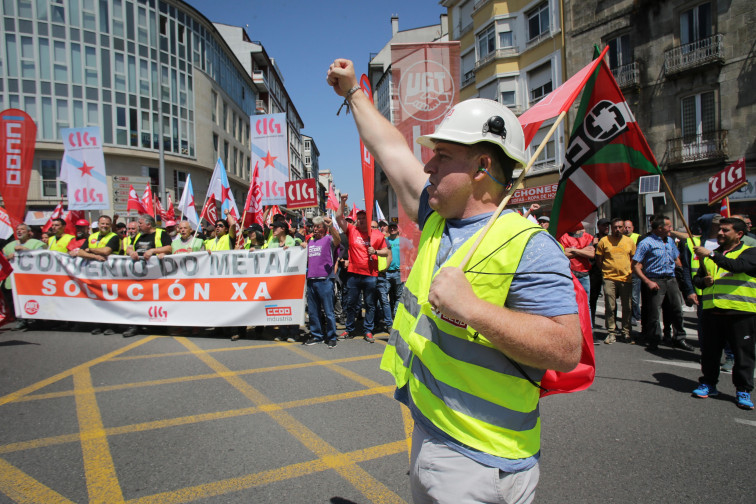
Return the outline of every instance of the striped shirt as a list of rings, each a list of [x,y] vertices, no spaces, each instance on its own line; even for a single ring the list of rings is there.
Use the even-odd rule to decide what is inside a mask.
[[[675,260],[679,255],[679,251],[675,245],[674,239],[668,237],[664,239],[652,233],[638,243],[636,251],[633,260],[643,265],[643,273],[650,279],[662,277],[674,276]]]

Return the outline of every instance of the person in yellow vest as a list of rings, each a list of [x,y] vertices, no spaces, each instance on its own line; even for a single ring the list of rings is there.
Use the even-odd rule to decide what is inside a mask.
[[[65,232],[66,223],[63,219],[57,218],[52,220],[50,230],[51,234],[48,241],[48,250],[64,253],[68,253],[67,245],[74,239],[74,236]]]
[[[194,237],[194,232],[191,227],[189,221],[183,220],[178,225],[178,235],[172,242],[172,253],[175,254],[196,252],[204,250],[204,245],[202,239]]]
[[[127,229],[126,236],[122,240],[121,246],[122,254],[125,255],[128,247],[131,246],[133,247],[135,243],[135,239],[138,233],[138,224],[136,220],[127,223]]]
[[[120,240],[117,234],[112,231],[112,220],[110,216],[103,215],[98,218],[98,231],[89,236],[86,243],[80,248],[70,251],[70,256],[100,261],[106,261],[111,254],[116,253],[120,250]]]
[[[699,245],[694,248],[695,255],[705,265],[706,275],[699,269],[694,279],[694,285],[701,289],[703,342],[701,364],[702,375],[699,386],[692,393],[694,397],[703,398],[718,395],[717,386],[720,369],[720,360],[724,346],[727,342],[734,354],[734,366],[732,370],[732,380],[736,390],[736,405],[742,409],[753,410],[754,406],[750,396],[754,383],[754,363],[756,359],[756,347],[753,340],[756,335],[756,248],[746,245],[741,241],[747,230],[745,222],[736,218],[722,218],[719,223],[717,238],[718,248],[713,251]]]
[[[215,226],[215,233],[214,237],[209,239],[204,242],[205,248],[208,252],[231,250],[235,249],[235,239],[236,235],[235,230],[235,226],[230,225],[229,220],[223,219],[217,219]]]
[[[532,502],[539,475],[540,431],[538,384],[546,368],[569,372],[579,363],[582,339],[569,264],[556,241],[539,226],[510,211],[501,214],[466,266],[460,263],[510,187],[514,167],[526,164],[524,133],[515,115],[505,106],[487,99],[464,100],[449,110],[433,134],[419,137],[416,141],[434,152],[424,167],[415,156],[405,137],[382,116],[360,89],[351,60],[337,59],[329,68],[327,81],[348,104],[362,140],[386,174],[404,210],[422,229],[417,258],[405,287],[380,367],[394,376],[397,399],[408,405],[415,421],[410,462],[411,488],[414,502]]]

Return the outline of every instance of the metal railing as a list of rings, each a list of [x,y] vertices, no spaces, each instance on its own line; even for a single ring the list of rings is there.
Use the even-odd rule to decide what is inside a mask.
[[[676,47],[665,52],[665,61],[664,66],[666,74],[671,74],[685,70],[714,62],[724,62],[724,50],[722,42],[723,38],[722,34],[716,34],[712,36]]]
[[[639,71],[637,62],[634,62],[612,69],[612,72],[620,88],[639,85]]]
[[[475,80],[475,72],[476,71],[472,70],[465,73],[462,78],[461,87],[464,87],[474,82]]]
[[[727,136],[728,130],[718,130],[695,135],[687,135],[683,137],[675,138],[667,140],[667,153],[670,164],[688,163],[712,159],[717,159],[726,157],[727,152]]]

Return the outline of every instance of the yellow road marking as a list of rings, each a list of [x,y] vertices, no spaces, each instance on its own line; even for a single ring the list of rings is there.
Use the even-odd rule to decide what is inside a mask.
[[[0,398],[0,406],[17,400],[30,393],[68,377],[81,370],[88,369],[96,364],[106,361],[115,356],[119,355],[150,341],[156,338],[156,336],[149,336],[124,347],[62,372],[12,393]]]
[[[82,369],[73,374],[77,414],[79,425],[85,475],[90,499],[90,503],[115,504],[124,502],[121,488],[115,470],[111,454],[92,383],[89,369]]]
[[[4,460],[0,458],[0,493],[4,494],[14,502],[21,504],[73,504],[72,502],[53,490],[37,481]]]
[[[128,504],[180,504],[203,498],[214,497],[263,485],[282,481],[332,469],[323,459],[294,464],[253,474],[243,476],[152,495],[128,501]],[[404,450],[404,441],[397,441],[344,454],[341,462],[335,462],[345,466],[400,453]]]
[[[217,373],[203,374],[154,380],[96,387],[94,389],[97,393],[129,389],[142,387],[146,387],[211,379],[218,379],[224,377]],[[348,357],[332,360],[320,360],[316,361],[258,368],[236,371],[229,371],[229,374],[242,375],[289,370],[310,367],[326,365],[333,363],[351,362],[374,359],[380,356],[371,355],[365,356]],[[74,391],[61,391],[41,394],[32,394],[18,399],[14,402],[21,402],[66,397],[74,395]]]
[[[256,414],[260,412],[260,408],[251,407],[248,408],[229,410],[203,414],[186,416],[115,427],[105,429],[106,436],[112,436],[179,426]],[[379,394],[385,394],[388,390],[393,390],[393,386],[380,386],[372,389],[368,389],[279,403],[276,406],[282,409],[287,409],[339,401]],[[67,434],[58,436],[42,438],[9,444],[0,447],[0,454],[9,453],[80,441],[80,434]]]
[[[186,338],[175,338],[181,343],[196,354],[198,358],[212,369],[220,374],[225,373],[224,378],[258,407],[265,408],[265,412],[280,425],[291,435],[311,451],[327,465],[333,469],[372,502],[383,503],[407,503],[397,495],[367,472],[352,462],[345,456],[292,416],[273,403],[264,395],[241,378],[235,375],[228,375],[229,369],[209,355],[194,343]]]
[[[113,361],[121,361],[145,359],[179,356],[194,355],[188,351],[177,352],[173,352],[150,354],[127,356],[119,357],[111,359]],[[274,348],[280,346],[279,342],[255,345],[235,346],[205,350],[209,353],[226,352],[232,351],[256,349]]]

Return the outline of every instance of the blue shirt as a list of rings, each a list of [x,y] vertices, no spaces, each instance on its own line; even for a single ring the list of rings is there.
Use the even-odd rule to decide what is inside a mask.
[[[526,246],[511,283],[505,306],[510,309],[548,317],[577,313],[577,305],[568,260],[556,240],[546,232],[538,232],[532,236]],[[436,427],[416,408],[406,386],[395,391],[395,398],[409,407],[413,417],[426,431],[442,441],[450,448],[479,463],[511,473],[527,470],[535,466],[541,453],[522,459],[508,459],[495,456],[464,445]],[[464,219],[447,219],[438,254],[436,268],[443,264],[464,242],[485,225],[493,212]],[[428,204],[427,189],[421,193],[418,216],[418,222],[421,229],[432,211]]]
[[[674,276],[675,260],[679,255],[679,251],[676,246],[674,240],[670,237],[663,239],[653,233],[638,243],[633,260],[643,265],[643,273],[650,279],[662,277]]]
[[[388,267],[387,271],[398,271],[400,268],[400,243],[399,236],[395,237],[397,238],[392,239],[388,237],[385,239],[387,244],[390,248],[392,255],[392,260]]]

